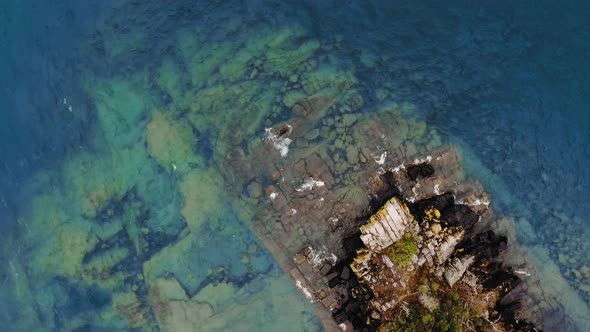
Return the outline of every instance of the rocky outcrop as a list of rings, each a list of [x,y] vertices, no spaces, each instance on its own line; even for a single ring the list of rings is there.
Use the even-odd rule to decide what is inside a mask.
[[[500,306],[501,301],[519,282],[517,275],[501,263],[499,256],[506,247],[505,238],[490,231],[479,231],[477,225],[484,216],[490,217],[487,195],[475,181],[459,182],[454,172],[442,176],[436,172],[447,162],[457,160],[444,150],[439,156],[426,158],[418,164],[405,164],[374,177],[375,200],[383,203],[344,241],[348,256],[340,257],[337,262],[324,259],[320,264],[313,264],[315,250],[308,248],[294,258],[297,264],[291,273],[306,296],[314,301],[318,301],[331,311],[336,322],[342,326],[354,326],[354,330],[381,331],[396,331],[410,326],[416,330],[444,330],[459,323],[460,328],[488,331],[533,331],[535,327],[517,319],[518,306]],[[434,178],[437,182],[436,188],[429,186]],[[427,317],[438,317],[438,321],[434,321]],[[454,170],[461,168],[452,163]],[[458,202],[457,196],[464,198]]]
[[[405,233],[409,226],[415,223],[414,219],[405,205],[401,204],[397,198],[392,198],[378,211],[372,216],[367,224],[360,227],[361,235],[361,239],[367,247],[374,251],[380,251],[384,249],[401,238]]]
[[[467,270],[475,260],[475,256],[464,257],[464,258],[460,259],[456,257],[449,263],[444,272],[444,276],[450,287],[453,287],[455,283],[461,279]]]

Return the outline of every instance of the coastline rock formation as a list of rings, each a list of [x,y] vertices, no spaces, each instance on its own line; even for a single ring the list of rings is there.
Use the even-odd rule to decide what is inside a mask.
[[[398,188],[412,188],[406,191],[400,189],[391,197],[375,197],[386,201],[353,235],[345,240],[344,244],[353,242],[353,248],[335,264],[314,264],[313,248],[308,247],[295,257],[296,268],[290,273],[307,297],[319,301],[330,311],[342,330],[378,331],[458,331],[467,330],[490,331],[537,331],[533,325],[515,317],[519,314],[519,300],[503,301],[505,297],[520,281],[513,268],[503,266],[500,255],[507,247],[507,238],[476,226],[484,216],[491,217],[488,198],[477,181],[453,185],[435,172],[433,165],[440,169],[450,160],[457,160],[453,150],[445,150],[423,162],[402,165],[394,170],[384,172],[373,185],[383,194],[393,184]],[[439,186],[453,186],[455,190],[441,193],[430,189],[428,184],[437,182]]]

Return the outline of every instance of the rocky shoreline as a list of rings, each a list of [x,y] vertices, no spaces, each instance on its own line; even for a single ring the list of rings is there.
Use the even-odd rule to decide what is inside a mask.
[[[467,176],[460,160],[463,153],[454,146],[443,144],[438,132],[412,116],[406,104],[367,105],[359,94],[345,89],[334,98],[323,95],[308,96],[293,104],[289,116],[278,121],[268,118],[262,144],[235,145],[226,156],[225,175],[239,182],[243,204],[253,211],[251,227],[308,300],[313,303],[325,330],[338,331],[345,327],[371,330],[412,316],[431,316],[436,321],[441,321],[440,314],[459,302],[476,304],[477,311],[456,311],[478,320],[476,328],[515,330],[535,328],[549,330],[559,326],[568,330],[576,330],[568,312],[572,312],[572,306],[564,302],[548,283],[563,285],[546,271],[539,271],[537,261],[516,240],[514,225],[505,216],[497,215],[490,206],[490,198],[479,181]],[[349,318],[350,310],[337,311],[345,305],[347,296],[334,274],[349,273],[361,283],[362,275],[357,278],[351,266],[360,248],[369,246],[361,239],[362,228],[369,224],[372,217],[393,197],[408,209],[414,226],[403,229],[404,240],[397,251],[414,252],[396,274],[413,281],[382,292],[398,298],[384,298],[380,305],[396,304],[395,314],[375,312],[368,298],[358,318]],[[428,303],[428,295],[436,300],[425,315],[424,308],[412,304],[421,298]],[[441,261],[431,252],[431,262],[424,248],[437,252],[442,248],[448,252]],[[391,247],[374,249],[373,258],[383,256]],[[383,273],[388,274],[393,269],[384,263]],[[374,322],[370,327],[365,323],[372,313]],[[473,324],[460,318],[459,324]],[[447,321],[453,323],[453,316],[446,316]],[[369,298],[374,299],[375,292],[371,291]]]
[[[531,312],[523,312],[521,299],[513,291],[520,282],[520,275],[528,275],[527,268],[506,266],[502,262],[502,254],[507,247],[507,238],[485,227],[497,217],[491,209],[488,195],[477,181],[465,178],[455,150],[449,147],[441,147],[431,155],[387,169],[373,153],[373,166],[364,158],[369,170],[362,175],[364,192],[350,194],[350,188],[338,198],[332,197],[331,188],[334,182],[326,162],[316,154],[297,163],[292,169],[275,170],[269,175],[278,185],[269,185],[265,189],[271,208],[260,226],[267,225],[266,235],[275,245],[266,243],[273,252],[291,255],[292,261],[282,260],[282,264],[304,296],[314,303],[326,330],[345,330],[375,331],[422,330],[458,331],[462,330],[507,331],[538,331],[530,321],[535,319]],[[285,187],[285,176],[294,177],[293,170],[305,180],[290,190]],[[280,133],[269,142],[274,146],[280,138]],[[286,127],[282,135],[289,135],[293,127]],[[254,193],[252,182],[247,189],[250,194]],[[364,207],[359,199],[363,194],[366,198]]]
[[[412,331],[423,330],[452,331],[472,330],[485,331],[537,331],[533,325],[517,318],[520,307],[518,300],[503,301],[519,282],[518,273],[526,273],[503,265],[499,256],[507,247],[507,239],[491,230],[476,230],[475,226],[483,216],[490,216],[488,196],[476,182],[457,184],[455,193],[448,192],[438,193],[438,189],[431,190],[432,185],[438,186],[446,181],[437,175],[433,163],[438,168],[445,168],[454,158],[452,150],[447,150],[422,162],[402,165],[394,170],[385,172],[376,177],[373,186],[377,190],[373,193],[374,205],[386,201],[354,234],[344,239],[343,245],[347,254],[336,263],[323,259],[313,247],[307,247],[293,258],[297,266],[290,274],[306,296],[320,302],[330,311],[342,330],[371,331]],[[328,251],[324,248],[322,254],[327,257]]]
[[[335,103],[308,99],[293,106],[294,118],[266,130],[265,144],[249,151],[248,158],[238,146],[229,158],[233,177],[245,179],[243,189],[249,203],[256,206],[252,227],[307,299],[313,304],[326,331],[355,330],[446,330],[533,331],[541,328],[549,316],[552,326],[570,326],[561,306],[550,294],[540,290],[530,297],[527,290],[537,277],[525,257],[503,264],[507,251],[518,252],[521,248],[506,248],[514,239],[511,228],[491,209],[489,196],[479,182],[465,175],[458,152],[452,147],[441,143],[437,133],[416,120],[404,117],[402,105],[393,105],[366,116],[358,111],[365,103],[357,94]],[[370,245],[372,241],[381,241],[379,233],[369,231],[383,209],[387,209],[397,203],[399,211],[407,211],[404,222],[396,226],[396,236],[381,246]],[[347,115],[354,115],[350,121],[343,121]],[[313,124],[317,122],[325,125],[318,129]],[[387,282],[379,284],[379,277]]]

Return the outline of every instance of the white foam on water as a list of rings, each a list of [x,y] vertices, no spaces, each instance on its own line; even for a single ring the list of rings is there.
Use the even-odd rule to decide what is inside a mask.
[[[393,172],[398,173],[400,172],[398,171],[405,170],[405,166],[403,163],[401,164],[396,167],[390,170]]]
[[[307,288],[303,287],[300,280],[297,280],[296,282],[296,286],[300,289],[308,300],[310,300],[310,302],[313,302],[314,299],[312,294],[311,293]]]
[[[337,260],[337,256],[336,255],[332,253],[328,254],[327,252],[327,248],[323,246],[321,250],[314,250],[314,248],[310,247],[312,257],[311,258],[311,262],[314,267],[316,267],[326,262],[330,263],[331,265],[335,264]]]
[[[282,157],[286,157],[289,151],[289,146],[292,142],[291,138],[286,137],[282,137],[273,133],[273,128],[265,128],[265,140],[271,143],[275,149],[279,151],[279,152]],[[290,132],[293,126],[288,125],[287,126]]]
[[[462,205],[473,206],[478,206],[482,205],[489,206],[491,202],[489,200],[487,201],[481,201],[480,199],[476,199],[473,203],[468,203],[463,200],[458,200],[457,203]]]
[[[527,276],[528,277],[532,275],[528,272],[523,270],[514,270],[514,273]]]
[[[440,193],[439,184],[435,184],[434,189],[434,194],[436,195],[440,195]]]
[[[426,156],[425,158],[419,159],[415,159],[414,162],[416,164],[425,163],[423,162],[428,162],[428,163],[432,161],[432,156]],[[437,159],[438,161],[438,158]]]
[[[385,162],[387,156],[387,152],[383,152],[377,160],[375,157],[375,162],[380,165],[383,165]]]
[[[309,177],[309,178],[305,180],[303,184],[298,188],[294,189],[299,192],[312,190],[315,187],[321,187],[325,185],[326,184],[322,181],[318,180],[314,180],[313,177]]]

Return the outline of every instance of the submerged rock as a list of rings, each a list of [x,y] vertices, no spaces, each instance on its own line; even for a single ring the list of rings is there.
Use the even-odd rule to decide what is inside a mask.
[[[262,186],[259,182],[253,181],[248,184],[247,189],[249,196],[253,198],[258,198],[262,196],[263,192]]]

